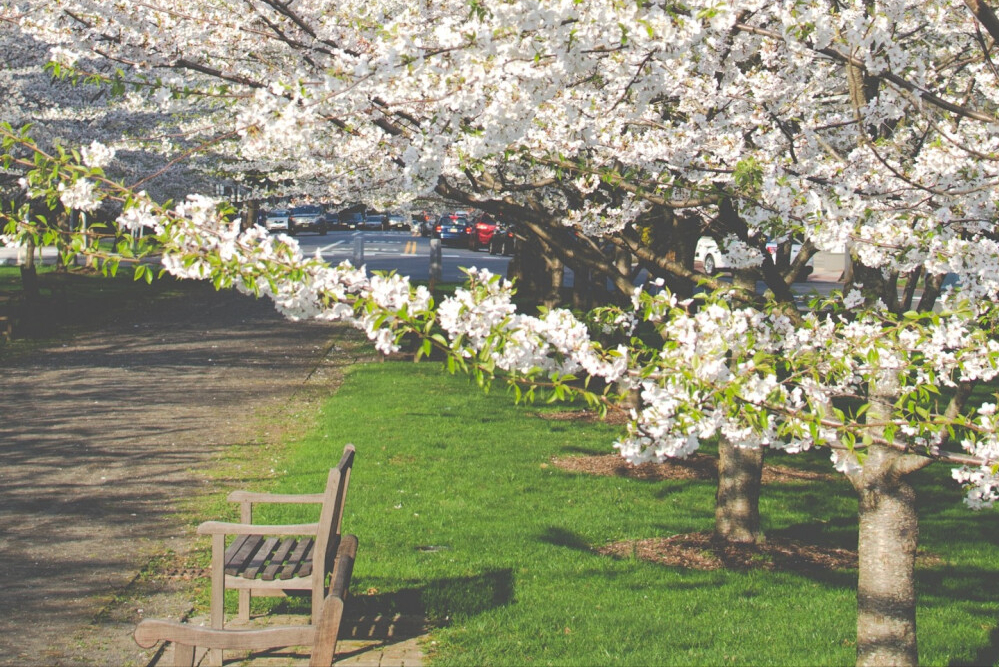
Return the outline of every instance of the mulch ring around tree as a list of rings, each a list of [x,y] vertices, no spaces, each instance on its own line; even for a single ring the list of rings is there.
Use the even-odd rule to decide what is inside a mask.
[[[629,419],[629,412],[625,410],[616,410],[608,411],[605,415],[601,416],[595,411],[589,410],[556,410],[552,411],[540,411],[535,415],[540,418],[551,421],[581,421],[585,423],[601,422],[614,425],[622,425],[628,423]]]
[[[633,558],[670,567],[678,567],[705,571],[725,569],[735,571],[758,570],[794,572],[804,574],[813,574],[843,570],[855,570],[858,566],[858,556],[855,550],[810,544],[787,538],[768,537],[761,544],[734,544],[718,539],[710,531],[665,537],[623,541],[596,548],[597,553],[622,559]],[[929,568],[938,567],[946,564],[942,558],[932,553],[918,553],[916,559],[916,567]]]
[[[605,476],[615,476],[646,481],[679,480],[717,480],[717,458],[701,454],[695,454],[685,459],[678,459],[661,463],[647,462],[636,466],[616,454],[592,456],[553,457],[551,464],[566,471]],[[803,470],[777,465],[764,464],[762,480],[763,484],[795,482],[824,481],[835,479],[834,475]]]
[[[805,572],[815,572],[857,568],[857,552],[852,550],[813,545],[782,538],[769,538],[762,544],[734,544],[715,539],[710,532],[619,542],[595,549],[599,553],[619,558],[635,558],[671,567],[680,567],[699,570],[741,570],[756,569]],[[554,466],[567,471],[606,476],[620,476],[647,481],[674,480],[717,480],[717,459],[711,456],[696,454],[686,459],[660,463],[648,462],[635,466],[616,454],[596,456],[554,457],[551,462]],[[800,470],[782,466],[764,465],[763,483],[798,482],[831,479],[832,475]]]
[[[710,532],[677,535],[670,537],[623,541],[595,549],[598,553],[619,558],[636,558],[670,567],[679,567],[700,570],[748,570],[753,569],[807,573],[852,569],[857,567],[857,551],[808,544],[780,538],[768,538],[761,544],[734,544],[715,539]]]

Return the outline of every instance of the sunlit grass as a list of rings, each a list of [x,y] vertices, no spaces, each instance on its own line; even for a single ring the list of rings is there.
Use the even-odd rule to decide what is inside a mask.
[[[712,529],[714,487],[707,482],[675,481],[650,482],[565,473],[550,464],[552,456],[610,453],[618,426],[538,418],[536,407],[515,405],[501,390],[487,396],[465,379],[445,375],[438,365],[390,362],[357,366],[322,412],[319,429],[291,448],[280,467],[287,471],[273,490],[288,492],[316,491],[347,441],[357,445],[357,458],[343,526],[361,538],[351,604],[359,608],[426,614],[437,625],[427,646],[435,665],[649,665],[785,665],[852,664],[855,656],[855,573],[847,571],[812,577],[792,573],[696,571],[598,555],[591,548],[613,542]],[[997,649],[991,642],[999,605],[996,515],[972,514],[960,505],[960,494],[940,468],[920,474],[924,550],[936,557],[935,565],[919,571],[921,663],[993,663]],[[768,533],[852,549],[856,546],[856,501],[852,490],[841,478],[828,481],[765,486],[761,507]],[[260,515],[262,520],[299,520],[292,508]],[[822,455],[799,462],[821,468]]]

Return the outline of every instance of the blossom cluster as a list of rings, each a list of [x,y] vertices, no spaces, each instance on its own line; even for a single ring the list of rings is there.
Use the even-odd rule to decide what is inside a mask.
[[[722,436],[741,446],[796,450],[831,447],[836,467],[848,473],[863,465],[864,441],[879,438],[930,456],[952,426],[921,393],[997,377],[999,348],[992,331],[999,286],[997,218],[999,80],[972,12],[949,0],[823,3],[816,0],[696,0],[678,5],[607,0],[488,3],[470,11],[466,0],[419,3],[308,0],[289,5],[261,0],[195,0],[178,13],[172,3],[23,0],[0,8],[0,20],[53,47],[52,59],[70,69],[89,59],[133,64],[136,83],[121,103],[127,114],[170,114],[172,132],[152,132],[140,142],[127,131],[82,150],[85,167],[128,164],[119,144],[175,152],[196,141],[212,146],[213,164],[249,177],[276,176],[258,194],[297,192],[337,200],[402,204],[451,187],[566,224],[594,239],[614,235],[662,211],[697,212],[689,219],[727,234],[726,219],[737,217],[755,238],[802,238],[821,250],[844,251],[888,281],[901,274],[953,274],[958,288],[946,288],[938,313],[909,316],[854,283],[842,301],[792,316],[778,307],[740,302],[722,295],[681,304],[668,292],[636,294],[632,304],[591,323],[557,308],[536,317],[514,310],[511,285],[483,271],[470,271],[471,285],[438,303],[400,276],[368,276],[362,267],[330,267],[303,255],[293,239],[254,228],[241,233],[207,197],[193,195],[165,214],[138,199],[124,209],[121,226],[155,230],[168,272],[267,295],[289,317],[345,321],[364,330],[382,352],[398,350],[401,337],[436,322],[454,357],[512,377],[564,387],[581,373],[642,396],[619,450],[633,460],[688,455],[709,437]],[[994,501],[995,425],[987,408],[958,425],[972,433],[963,446],[983,463],[958,472],[975,507]],[[71,209],[93,210],[99,203],[98,183],[74,171],[52,193]],[[837,407],[841,398],[864,400],[873,393],[893,396],[894,409],[877,428]],[[734,240],[726,248],[732,266],[759,264],[760,249]],[[661,337],[661,346],[628,335],[644,328]]]

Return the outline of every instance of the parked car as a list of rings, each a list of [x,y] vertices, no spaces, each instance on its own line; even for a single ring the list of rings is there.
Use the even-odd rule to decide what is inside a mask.
[[[326,211],[322,217],[322,221],[325,225],[327,230],[336,230],[341,228],[339,222],[339,217],[335,211]]]
[[[349,213],[341,212],[338,216],[338,228],[346,230],[353,230],[361,228],[364,222],[364,217],[362,213],[358,212],[353,212]]]
[[[392,230],[403,230],[407,231],[411,230],[411,225],[408,223],[403,215],[394,213],[390,213],[388,216],[389,220],[389,228]]]
[[[787,264],[782,264],[780,253],[787,252],[788,246],[773,240],[769,240],[766,245],[766,250],[771,256],[775,264],[779,268],[789,266],[790,262],[794,261],[801,249],[802,245],[799,241],[793,240],[789,246],[790,256],[787,260]],[[793,279],[794,282],[800,282],[805,281],[814,269],[814,257],[812,257]]]
[[[496,226],[491,236],[489,244],[489,250],[490,254],[496,255],[500,254],[505,255],[513,255],[515,251],[516,241],[513,225],[507,223],[499,222]]]
[[[713,274],[720,270],[727,270],[732,268],[722,252],[715,239],[709,236],[702,236],[698,241],[695,251],[695,261],[701,261],[706,274]],[[779,243],[771,240],[766,243],[766,251],[771,254],[776,264],[778,260]],[[791,248],[791,262],[801,249],[801,243],[793,242]],[[810,273],[810,268],[806,267],[802,279]]]
[[[383,229],[384,214],[376,214],[370,213],[365,215],[362,224],[357,228],[367,230],[379,230]]]
[[[265,228],[269,231],[287,231],[289,223],[289,211],[286,209],[274,209],[266,213],[264,224]]]
[[[695,251],[695,262],[701,262],[705,273],[712,275],[716,273],[719,269],[726,269],[730,268],[729,264],[726,262],[725,257],[714,238],[709,236],[703,236],[698,239]]]
[[[314,205],[307,205],[292,208],[289,215],[288,222],[288,232],[292,235],[304,231],[313,231],[325,236],[328,229],[325,214],[322,207]]]
[[[475,222],[469,240],[469,249],[473,251],[477,251],[482,248],[489,248],[491,240],[497,227],[497,223],[491,218],[487,216],[484,216]]]
[[[450,245],[460,247],[467,246],[469,237],[472,232],[472,226],[467,217],[460,217],[456,214],[444,214],[439,219],[433,233],[433,237],[441,239],[442,245]]]

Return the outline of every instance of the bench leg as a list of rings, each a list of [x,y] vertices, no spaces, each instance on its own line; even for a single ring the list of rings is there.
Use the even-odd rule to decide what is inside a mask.
[[[320,581],[313,580],[313,586],[311,604],[311,614],[310,623],[314,625],[318,623],[318,619],[321,617],[325,595],[325,577]]]
[[[238,592],[239,596],[238,613],[238,620],[242,622],[248,622],[250,618],[250,608],[251,590],[247,589],[240,589]]]
[[[175,667],[194,667],[195,657],[195,647],[174,643],[174,663]]]
[[[225,572],[224,556],[225,552],[225,535],[216,533],[213,537],[212,553],[211,608],[211,628],[221,630],[224,626],[224,606]],[[221,667],[223,662],[223,653],[221,649],[211,649],[207,658],[207,667]]]

